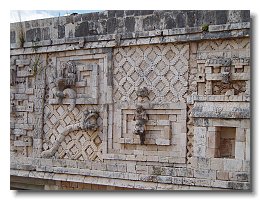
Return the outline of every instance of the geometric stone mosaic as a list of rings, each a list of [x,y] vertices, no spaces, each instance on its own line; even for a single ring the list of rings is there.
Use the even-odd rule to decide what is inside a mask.
[[[102,120],[99,116],[98,122],[99,128],[97,131],[87,130],[74,131],[68,134],[65,139],[61,144],[54,156],[56,158],[60,158],[76,160],[93,160],[97,161],[101,160],[102,144],[101,136],[102,132],[102,126],[99,124],[102,124]],[[44,111],[45,122],[44,129],[44,134],[43,151],[50,149],[53,145],[66,126],[70,124],[75,124],[81,121],[84,111],[88,109],[94,109],[90,106],[77,105],[70,113],[68,109],[68,105],[46,105]]]
[[[185,102],[185,94],[187,90],[189,50],[189,45],[185,44],[180,44],[176,45],[170,44],[165,45],[136,46],[130,47],[118,48],[114,50],[114,101],[119,102],[125,101],[130,102],[137,100],[136,90],[141,87],[147,87],[149,91],[149,100],[154,103],[159,103],[176,102],[180,101]]]

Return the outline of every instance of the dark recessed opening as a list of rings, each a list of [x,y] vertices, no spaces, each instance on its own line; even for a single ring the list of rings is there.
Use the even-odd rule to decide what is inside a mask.
[[[236,128],[230,127],[217,127],[216,134],[216,142],[215,157],[220,158],[235,158],[235,144],[236,132]]]

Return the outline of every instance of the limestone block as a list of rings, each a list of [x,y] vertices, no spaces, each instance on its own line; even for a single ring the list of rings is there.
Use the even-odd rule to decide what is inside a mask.
[[[215,170],[223,170],[224,166],[224,159],[222,158],[211,158],[210,163],[210,169]]]
[[[53,180],[55,180],[66,181],[68,177],[68,175],[66,174],[54,174],[53,178],[52,176]]]
[[[224,104],[220,102],[195,102],[194,106],[192,110],[192,115],[193,117],[212,118],[236,118],[234,119],[243,118],[250,118],[250,110],[249,103],[245,102],[227,102]]]
[[[216,179],[216,172],[215,170],[205,169],[195,169],[194,172],[194,177],[197,178],[213,179]]]
[[[199,145],[206,145],[206,127],[194,127],[194,145],[195,147]]]
[[[207,148],[206,151],[206,157],[211,158],[215,157],[217,155],[219,151],[219,149],[213,148]]]
[[[183,177],[187,176],[187,168],[177,168],[173,171],[175,171],[177,176]]]
[[[128,172],[135,173],[136,169],[136,163],[129,163],[126,165],[127,171]]]
[[[241,171],[242,169],[242,160],[232,159],[224,159],[223,163],[224,165],[224,170],[227,171]]]
[[[235,158],[238,159],[243,160],[245,159],[246,147],[246,143],[244,142],[235,142]]]
[[[159,156],[159,162],[161,162],[168,163],[169,161],[169,157],[161,156]]]
[[[110,171],[114,171],[112,172],[118,171],[117,165],[115,164],[107,164],[107,170]]]
[[[241,170],[248,172],[250,171],[250,161],[245,161],[247,160],[243,161],[243,169]]]
[[[23,170],[19,170],[18,172],[18,176],[27,177],[29,177],[30,171]]]
[[[18,67],[24,67],[26,65],[30,65],[30,59],[23,59],[21,60],[16,60],[16,65],[18,65]]]
[[[216,145],[217,141],[216,140],[216,134],[214,130],[214,132],[210,131],[207,132],[208,139],[208,143],[207,143],[209,148],[217,148]]]
[[[139,180],[139,174],[136,174],[135,172],[133,173],[128,173],[128,176],[130,180]]]
[[[244,190],[249,190],[251,186],[250,187],[250,183],[244,182],[240,182],[232,181],[232,183],[231,181],[229,185],[233,188],[231,189]]]
[[[126,172],[127,170],[127,169],[126,165],[122,164],[117,164],[118,171],[121,172]]]
[[[26,131],[25,130],[17,129],[13,129],[13,134],[15,135],[19,135],[17,136],[22,135],[26,135]]]
[[[248,119],[243,119],[245,120],[241,120],[240,127],[243,128],[250,129],[250,120]]]
[[[211,185],[211,181],[206,179],[202,179],[196,178],[195,181],[195,185],[198,186],[202,186],[209,187]]]
[[[230,182],[228,181],[216,180],[212,180],[211,183],[212,188],[213,187],[220,188],[231,188]]]
[[[137,189],[146,189],[151,190],[155,190],[158,188],[156,186],[158,185],[154,183],[138,182],[135,182],[134,188],[135,187]]]
[[[184,177],[183,180],[183,184],[186,185],[195,185],[195,180],[197,179],[193,178],[188,178]]]
[[[217,171],[217,179],[222,180],[229,180],[229,173],[225,171]]]
[[[21,140],[14,141],[14,146],[17,147],[25,147],[32,146],[32,139],[31,138],[26,141],[19,141]]]
[[[181,185],[183,184],[183,177],[172,177],[172,184]]]
[[[245,142],[246,137],[245,130],[246,129],[240,128],[236,128],[236,141],[239,142]]]
[[[209,158],[199,157],[198,157],[197,161],[197,165],[199,169],[209,169],[210,167],[210,159]]]
[[[250,141],[250,129],[246,129],[246,145],[245,149],[246,147],[245,152],[245,158],[246,160],[250,160],[250,148],[251,150]]]
[[[230,172],[229,175],[229,179],[233,181],[248,182],[250,178],[248,173],[244,172]]]
[[[158,145],[170,145],[170,140],[164,139],[156,139],[156,142],[154,142]]]
[[[172,177],[170,176],[158,176],[156,177],[158,182],[161,183],[172,183]]]
[[[158,162],[159,161],[159,157],[154,155],[155,156],[147,156],[146,159],[147,161],[151,161]]]
[[[212,67],[205,67],[205,73],[210,74],[212,73]]]
[[[136,165],[136,173],[144,174],[148,174],[148,166]]]

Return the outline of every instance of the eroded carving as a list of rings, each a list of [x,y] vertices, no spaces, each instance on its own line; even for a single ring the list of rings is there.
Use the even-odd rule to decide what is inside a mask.
[[[58,98],[59,105],[60,104],[62,104],[62,100],[66,97],[68,97],[72,99],[71,105],[69,109],[72,110],[75,106],[76,96],[76,92],[70,87],[75,86],[76,80],[76,66],[74,62],[68,61],[70,62],[63,63],[61,67],[60,71],[58,75],[56,85],[57,83],[57,90],[56,95]]]
[[[143,145],[145,140],[145,136],[146,124],[148,120],[148,115],[147,115],[145,110],[144,110],[143,106],[139,105],[136,107],[135,116],[134,114],[134,119],[132,119],[136,122],[135,125],[134,134],[139,135],[140,139],[140,143]]]
[[[147,88],[148,87],[142,87],[144,88],[139,88],[136,92],[137,96],[137,100],[139,103],[144,102],[148,100],[149,100],[149,92]]]
[[[209,58],[211,59],[207,59],[206,62],[206,66],[230,66],[231,64],[231,59],[229,58]]]
[[[229,83],[230,81],[231,67],[229,66],[225,66],[223,72],[221,73],[222,77],[222,82],[225,83]]]
[[[82,122],[82,126],[81,124],[83,130],[89,130],[96,131],[98,127],[97,120],[99,116],[98,112],[96,111],[91,111],[93,110],[88,111],[88,110],[84,112],[84,118]]]

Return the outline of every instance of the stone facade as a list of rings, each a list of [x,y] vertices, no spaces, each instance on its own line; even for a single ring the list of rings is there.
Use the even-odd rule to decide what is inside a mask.
[[[34,185],[36,179],[38,189],[54,190],[85,189],[115,190],[128,189],[163,190],[250,190],[250,23],[250,11],[129,11],[108,11],[24,22],[11,24],[10,94],[11,118],[11,187],[16,188],[30,179]]]

